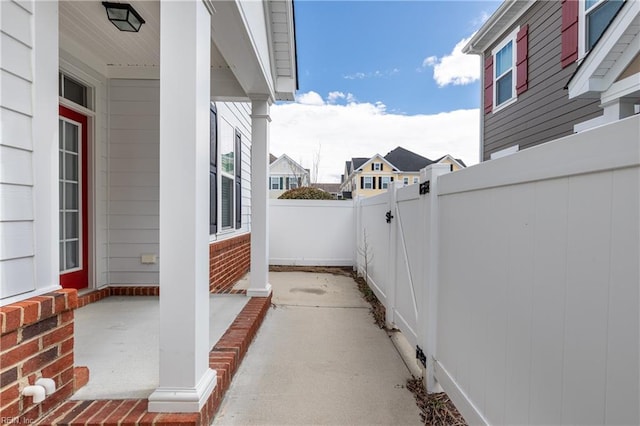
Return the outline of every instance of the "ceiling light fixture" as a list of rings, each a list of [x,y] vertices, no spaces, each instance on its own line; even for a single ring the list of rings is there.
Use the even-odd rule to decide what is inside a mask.
[[[120,31],[133,32],[138,32],[141,26],[145,21],[129,3],[123,3],[101,2],[106,9],[108,18]]]

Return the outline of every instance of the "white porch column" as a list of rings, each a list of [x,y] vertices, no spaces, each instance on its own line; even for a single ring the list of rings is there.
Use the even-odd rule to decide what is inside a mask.
[[[269,199],[268,195],[269,175],[269,143],[270,103],[268,99],[252,99],[252,138],[251,161],[251,193],[252,197],[251,210],[251,248],[250,287],[247,291],[247,295],[253,297],[268,297],[271,293],[271,286],[268,281],[269,251]]]
[[[160,79],[160,346],[159,386],[149,398],[149,412],[198,412],[216,385],[216,373],[208,367],[209,337],[208,243],[209,193],[208,185],[211,21],[209,12],[202,1],[161,2]]]

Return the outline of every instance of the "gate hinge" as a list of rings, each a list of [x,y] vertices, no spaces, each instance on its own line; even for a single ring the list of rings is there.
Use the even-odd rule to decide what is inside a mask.
[[[386,221],[388,223],[392,222],[390,221],[395,217],[392,215],[392,211],[390,210],[391,211],[387,211],[385,215]]]
[[[419,192],[420,195],[426,194],[430,193],[430,181],[427,180],[426,182],[420,183]]]
[[[416,356],[417,360],[421,363],[422,366],[426,368],[426,356],[423,351],[419,346],[416,346]]]

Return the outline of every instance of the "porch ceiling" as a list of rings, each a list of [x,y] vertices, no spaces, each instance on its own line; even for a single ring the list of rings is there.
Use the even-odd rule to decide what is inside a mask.
[[[160,1],[134,0],[129,2],[143,18],[145,22],[138,33],[121,32],[107,20],[105,8],[100,1],[72,1],[59,1],[59,26],[60,48],[98,71],[109,78],[131,78],[158,79],[160,66]],[[212,98],[240,98],[246,96],[233,72],[214,42],[211,42],[211,51]]]

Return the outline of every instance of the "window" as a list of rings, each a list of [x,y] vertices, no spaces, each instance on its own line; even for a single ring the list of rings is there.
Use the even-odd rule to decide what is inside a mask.
[[[514,46],[514,40],[510,39],[495,51],[494,56],[494,91],[495,107],[498,107],[515,98],[514,75],[514,55],[515,51]]]
[[[595,44],[604,32],[623,4],[623,0],[585,0],[583,5],[584,21],[584,53],[588,52]]]
[[[241,183],[241,148],[242,144],[241,135],[237,130],[235,132],[225,121],[222,129],[219,129],[216,107],[212,105],[210,112],[210,234],[214,234],[221,230],[237,229],[241,227],[242,188]]]
[[[270,177],[270,189],[273,190],[280,190],[282,189],[281,180],[283,178],[275,176],[274,177]]]
[[[59,268],[60,272],[65,272],[75,270],[81,267],[81,224],[80,220],[81,214],[81,193],[80,188],[81,162],[80,124],[62,119],[59,122],[59,137],[60,143],[59,154],[60,161],[59,166],[59,195],[60,199],[59,208],[60,251]]]
[[[409,179],[408,177],[404,177],[403,180],[403,185],[406,186],[409,184]]]
[[[391,181],[391,178],[387,176],[383,176],[385,177],[381,177],[380,188],[383,189],[388,189],[389,186]]]
[[[59,73],[59,96],[89,109],[89,91],[88,87],[74,79],[62,73]]]
[[[363,177],[363,181],[362,188],[365,189],[373,189],[373,177],[369,176],[365,176],[367,177]]]
[[[516,101],[518,96],[528,90],[528,23],[521,27],[517,28],[492,50],[491,55],[485,56],[484,75],[484,105],[485,113],[494,112]]]
[[[294,189],[298,187],[298,179],[295,177],[288,177],[288,188],[290,189]]]
[[[413,180],[413,184],[417,184],[419,180],[419,179],[418,177],[414,177]]]
[[[578,59],[583,57],[593,48],[623,5],[625,0],[576,0],[572,1],[562,1],[561,49],[561,64],[563,68],[575,63]]]
[[[376,163],[372,163],[372,170],[375,171],[381,171],[383,170],[382,163],[378,162],[374,162]]]
[[[210,234],[214,234],[217,233],[217,184],[217,111],[215,105],[211,104],[210,111],[210,192]]]

